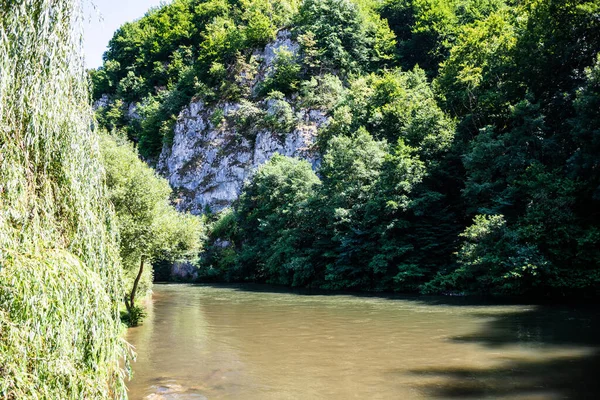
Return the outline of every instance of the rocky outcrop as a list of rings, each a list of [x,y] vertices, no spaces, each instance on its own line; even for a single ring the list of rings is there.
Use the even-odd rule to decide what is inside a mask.
[[[306,159],[315,167],[319,161],[319,156],[313,147],[318,130],[327,120],[322,112],[302,110],[296,112],[297,124],[291,132],[280,133],[267,129],[259,129],[249,134],[243,132],[233,121],[240,107],[239,103],[227,103],[220,106],[206,107],[203,102],[199,101],[191,104],[181,113],[175,126],[173,141],[171,145],[165,145],[159,159],[158,170],[168,179],[178,198],[178,208],[198,214],[207,210],[218,211],[230,205],[239,195],[245,182],[259,166],[265,163],[276,153],[288,156]],[[222,121],[216,121],[214,117],[222,113]]]
[[[221,103],[209,105],[200,100],[194,101],[181,112],[175,125],[172,143],[164,145],[157,165],[159,172],[168,179],[178,198],[178,208],[198,214],[207,210],[218,211],[230,205],[239,195],[245,182],[259,166],[268,161],[275,153],[307,159],[315,168],[319,162],[319,156],[314,147],[318,129],[328,122],[323,111],[303,109],[295,104],[291,99],[284,99],[254,101],[250,98],[234,103]],[[257,77],[253,87],[268,75],[279,50],[284,48],[293,53],[298,52],[298,45],[291,41],[289,32],[281,31],[274,42],[266,46],[262,53],[255,55],[259,61]],[[278,123],[279,111],[282,107],[287,111],[285,123]]]

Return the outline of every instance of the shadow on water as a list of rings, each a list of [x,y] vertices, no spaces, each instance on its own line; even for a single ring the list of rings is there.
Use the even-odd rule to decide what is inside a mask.
[[[485,307],[471,315],[484,323],[479,331],[448,339],[457,344],[475,344],[496,352],[499,362],[492,367],[465,367],[460,359],[455,366],[414,369],[410,373],[421,378],[432,378],[431,383],[418,388],[433,398],[479,399],[483,398],[600,399],[600,309],[596,306],[581,305],[575,306],[529,305],[526,310],[510,311],[499,313],[485,313]],[[456,307],[467,306],[507,305],[524,304],[522,299],[434,296],[410,296],[381,293],[360,293],[303,289],[293,290],[265,285],[226,285],[232,289],[240,291],[290,293],[301,295],[335,296],[346,295],[361,297],[372,297],[415,302],[427,305]],[[517,347],[521,352],[505,351]]]
[[[259,283],[191,283],[192,286],[216,288],[224,288],[243,292],[290,294],[302,296],[350,296],[360,298],[374,298],[392,300],[402,300],[421,303],[425,305],[474,306],[497,305],[527,305],[532,303],[521,298],[502,297],[466,296],[459,295],[455,296],[429,295],[411,294],[402,294],[391,292],[376,292],[341,290],[332,290],[316,288],[298,288]],[[166,282],[154,284],[170,284]]]
[[[340,296],[367,297],[406,301],[433,306],[470,307],[465,311],[482,322],[481,328],[475,332],[446,339],[458,345],[476,345],[494,353],[494,360],[488,365],[472,366],[460,359],[454,364],[411,369],[408,373],[415,378],[417,389],[432,398],[481,399],[487,398],[524,399],[600,399],[600,308],[596,305],[534,305],[521,299],[436,296],[410,296],[385,293],[372,293],[329,291],[316,289],[292,289],[260,284],[197,284],[201,286],[223,288],[246,292],[261,292],[294,294],[304,296]],[[486,306],[523,305],[518,311],[510,308],[501,312],[486,312]]]
[[[441,378],[423,389],[433,398],[512,398],[528,396],[546,399],[600,399],[600,314],[597,309],[583,308],[535,306],[528,311],[502,314],[489,314],[483,313],[476,315],[486,320],[481,330],[472,334],[451,338],[455,343],[476,344],[501,352],[511,346],[519,346],[536,350],[537,356],[503,356],[500,365],[489,368],[472,368],[456,367],[416,369],[411,372],[420,376]]]

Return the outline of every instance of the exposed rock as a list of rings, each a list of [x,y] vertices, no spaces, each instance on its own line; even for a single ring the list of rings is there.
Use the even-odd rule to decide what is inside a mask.
[[[111,105],[111,98],[107,94],[103,94],[103,95],[91,105],[94,111],[100,108],[105,108]],[[138,104],[131,102],[127,107],[127,117],[131,120],[138,120],[142,118],[137,111],[138,109]]]
[[[198,267],[190,262],[174,262],[171,268],[171,277],[183,280],[190,281],[195,281],[198,277]]]
[[[165,145],[159,159],[158,170],[165,175],[179,198],[178,208],[200,214],[208,207],[212,211],[218,211],[228,206],[239,196],[245,180],[249,178],[257,167],[268,161],[275,153],[306,159],[315,167],[318,163],[319,157],[313,147],[318,128],[327,121],[322,112],[303,112],[298,113],[302,118],[293,131],[286,134],[279,134],[266,129],[259,130],[254,137],[245,137],[227,118],[239,109],[239,104],[228,103],[218,107],[205,108],[203,102],[194,102],[181,113],[175,126],[173,142],[171,146]],[[217,108],[222,111],[225,121],[216,126],[211,118]]]
[[[288,29],[283,29],[278,32],[274,41],[266,45],[262,55],[263,61],[262,68],[267,69],[271,67],[276,57],[278,52],[282,49],[286,50],[293,54],[298,54],[299,48],[299,44],[291,40],[291,33]]]
[[[134,103],[130,103],[127,110],[127,115],[130,120],[137,120],[141,119],[141,117],[137,111],[138,106]]]
[[[157,165],[159,172],[168,179],[178,198],[178,208],[198,214],[207,210],[218,211],[230,205],[239,195],[245,182],[259,166],[265,163],[276,153],[308,160],[316,168],[319,162],[319,156],[314,148],[315,139],[319,128],[328,122],[325,112],[317,110],[295,109],[289,99],[284,99],[293,111],[292,126],[284,124],[286,132],[276,132],[274,128],[260,120],[253,120],[249,126],[239,126],[237,119],[239,110],[243,111],[248,104],[257,111],[255,118],[273,115],[273,100],[253,102],[249,99],[234,103],[224,103],[208,106],[202,101],[194,101],[181,112],[175,125],[172,143],[164,145]],[[261,53],[255,54],[261,62],[258,68],[258,84],[268,72],[279,49],[284,48],[294,53],[298,53],[299,45],[291,40],[289,31],[281,30],[273,43],[267,45]]]
[[[150,388],[155,392],[143,398],[149,400],[165,400],[186,399],[205,400],[208,398],[201,394],[196,392],[195,388],[186,388],[178,384],[170,383],[163,385],[155,385]]]
[[[300,47],[298,43],[291,40],[291,32],[286,29],[278,31],[275,40],[271,43],[267,44],[262,52],[255,52],[254,57],[260,60],[258,71],[254,84],[254,89],[256,89],[258,83],[263,80],[267,76],[272,73],[274,62],[279,51],[286,50],[294,55],[298,55]]]
[[[231,242],[227,240],[223,240],[223,239],[218,238],[214,241],[213,246],[213,247],[222,248],[226,248],[230,246],[231,244]]]
[[[100,98],[93,103],[92,107],[94,111],[102,107],[106,107],[108,106],[110,102],[110,98],[107,94],[103,94]]]

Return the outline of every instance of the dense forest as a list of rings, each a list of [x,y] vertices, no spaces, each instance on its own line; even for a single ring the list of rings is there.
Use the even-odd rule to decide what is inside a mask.
[[[303,160],[277,156],[257,170],[233,207],[217,214],[207,212],[211,227],[199,267],[204,280],[265,282],[292,286],[403,292],[512,294],[542,296],[595,296],[600,286],[600,2],[592,0],[176,0],[119,29],[111,41],[102,67],[90,72],[94,99],[103,101],[97,112],[98,125],[127,135],[147,162],[154,164],[162,147],[170,143],[178,113],[194,98],[212,104],[229,101],[270,99],[279,102],[275,123],[283,126],[294,117],[290,104],[324,111],[329,118],[316,139],[321,161],[316,170]],[[266,79],[255,89],[246,83],[257,66],[253,54],[270,42],[284,28],[301,49],[298,54],[281,51]],[[262,124],[260,111],[249,106],[239,124]],[[141,118],[131,118],[127,112],[133,103]]]

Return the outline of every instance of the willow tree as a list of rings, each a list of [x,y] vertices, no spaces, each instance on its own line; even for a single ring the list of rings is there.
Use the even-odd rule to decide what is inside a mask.
[[[81,6],[77,0],[13,0],[0,2],[0,398],[80,399],[125,398],[126,394],[119,362],[126,353],[125,343],[120,337],[119,304],[122,291],[120,267],[113,212],[107,198],[97,137],[91,130],[92,112],[88,95],[89,90],[81,54]]]

